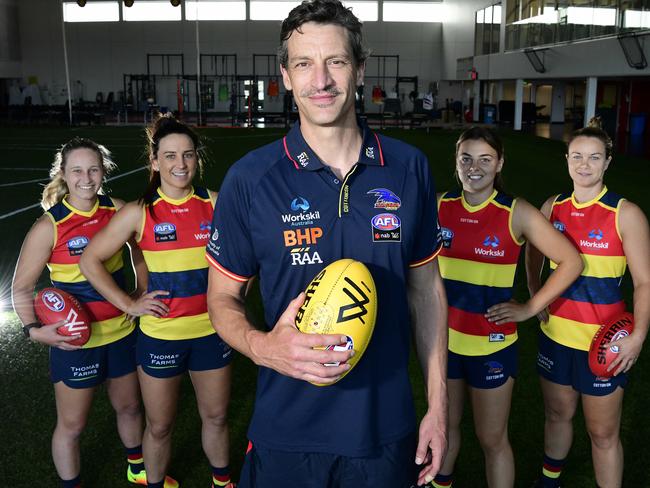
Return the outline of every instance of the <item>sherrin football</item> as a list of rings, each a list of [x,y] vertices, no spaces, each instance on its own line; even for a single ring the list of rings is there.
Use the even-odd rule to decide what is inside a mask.
[[[332,263],[319,272],[305,289],[305,301],[296,316],[295,324],[302,333],[329,334],[339,334],[347,336],[347,343],[328,348],[339,350],[354,349],[355,354],[349,361],[351,368],[344,373],[339,380],[351,371],[361,358],[369,343],[375,326],[377,307],[376,287],[370,271],[363,263],[350,259],[342,259]],[[325,364],[335,366],[339,364]],[[318,386],[324,385],[313,383]]]
[[[632,314],[628,312],[624,312],[609,324],[603,324],[593,338],[588,357],[589,366],[593,374],[599,377],[606,378],[613,376],[615,370],[609,371],[606,370],[617,357],[619,351],[617,346],[606,347],[608,343],[624,338],[631,334],[634,328],[634,318]]]
[[[89,314],[81,303],[74,296],[60,289],[49,287],[38,292],[35,298],[34,306],[35,312],[40,322],[46,325],[55,323],[62,320],[67,322],[63,325],[57,328],[58,334],[69,336],[80,334],[78,338],[67,343],[73,345],[82,346],[88,342],[91,332],[91,322]]]

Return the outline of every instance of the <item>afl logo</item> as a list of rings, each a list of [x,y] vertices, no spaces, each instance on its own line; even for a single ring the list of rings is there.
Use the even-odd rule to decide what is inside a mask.
[[[387,213],[384,213],[377,215],[372,218],[372,227],[378,230],[389,231],[395,230],[400,228],[401,223],[399,217],[393,214]]]
[[[610,342],[612,342],[623,339],[624,338],[629,336],[629,334],[627,330],[619,330],[612,338]],[[613,353],[618,353],[619,351],[619,347],[617,346],[611,346],[610,349]]]
[[[81,254],[89,242],[88,238],[84,236],[76,236],[68,240],[67,245],[69,253],[72,256]]]
[[[61,312],[65,307],[65,301],[61,295],[53,291],[48,291],[42,294],[42,301],[46,307],[50,310],[54,312]]]
[[[454,235],[453,231],[451,229],[444,227],[442,227],[440,231],[441,231],[441,236],[443,243],[443,247],[447,248],[451,247],[451,245]]]
[[[175,224],[165,222],[154,225],[154,229],[155,241],[158,242],[177,241],[176,229]]]
[[[565,229],[566,229],[565,224],[564,224],[560,221],[557,220],[553,222],[553,225],[559,232],[564,233]]]

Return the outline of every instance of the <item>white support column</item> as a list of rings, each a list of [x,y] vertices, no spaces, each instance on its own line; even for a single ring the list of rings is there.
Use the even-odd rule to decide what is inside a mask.
[[[523,100],[523,96],[524,80],[518,78],[515,83],[515,100],[514,123],[514,130],[519,131],[522,129]]]
[[[597,77],[588,77],[586,81],[585,105],[584,122],[584,126],[586,126],[591,118],[595,116],[596,103],[597,87]]]
[[[550,123],[565,123],[566,90],[565,82],[560,81],[555,81],[552,86],[551,110],[550,119]]]
[[[480,116],[480,92],[481,82],[478,80],[474,80],[473,87],[473,121],[478,123]]]

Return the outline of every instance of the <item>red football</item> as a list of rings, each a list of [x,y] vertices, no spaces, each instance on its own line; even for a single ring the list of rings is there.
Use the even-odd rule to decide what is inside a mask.
[[[37,293],[34,304],[35,312],[40,322],[46,325],[55,323],[62,320],[67,322],[57,329],[59,334],[68,336],[80,334],[79,338],[69,342],[69,344],[81,346],[87,343],[90,337],[91,329],[91,322],[89,314],[81,303],[74,296],[60,289],[50,287],[44,289]]]
[[[609,343],[621,339],[631,334],[634,328],[634,318],[632,314],[628,312],[624,312],[609,324],[603,324],[593,338],[589,353],[589,366],[593,374],[599,377],[606,378],[613,376],[615,370],[607,371],[608,366],[616,359],[619,351],[617,346],[605,347]]]

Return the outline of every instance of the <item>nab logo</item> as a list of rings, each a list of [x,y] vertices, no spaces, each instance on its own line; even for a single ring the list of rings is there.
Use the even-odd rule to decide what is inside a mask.
[[[65,301],[61,295],[53,291],[48,291],[42,295],[42,300],[45,306],[49,309],[54,312],[58,312],[62,311],[65,307]]]
[[[201,221],[199,226],[201,231],[210,231],[211,229],[211,222],[206,220],[202,220],[204,221]]]
[[[338,312],[337,323],[353,320],[358,318],[364,325],[365,323],[363,318],[368,312],[366,306],[370,301],[367,292],[347,276],[343,279],[351,287],[349,288],[344,286],[343,291],[353,302],[351,303],[340,307]],[[363,281],[361,283],[369,293],[371,291]]]
[[[292,200],[291,205],[291,210],[295,212],[300,211],[308,211],[310,207],[309,203],[305,198],[301,197],[297,197]]]
[[[163,242],[176,241],[177,239],[176,227],[171,223],[162,223],[154,225],[154,232],[155,242]]]
[[[557,220],[553,222],[553,225],[559,232],[564,233],[566,229],[566,228],[565,224],[560,221],[557,221]]]
[[[82,254],[85,248],[89,242],[88,238],[84,236],[77,236],[67,241],[67,245],[69,253],[72,256],[78,255]]]
[[[371,223],[373,235],[373,242],[401,242],[401,222],[398,216],[390,213],[383,213],[374,216],[371,220]]]
[[[488,247],[496,248],[499,246],[500,242],[497,236],[493,236],[487,235],[483,242],[483,246]]]
[[[377,200],[375,201],[374,208],[379,208],[394,211],[400,208],[401,204],[400,198],[389,189],[381,188],[377,188],[371,190],[366,193],[371,194],[376,196]]]
[[[595,239],[599,241],[603,239],[604,234],[603,234],[602,230],[598,229],[593,229],[589,232],[588,237],[591,239]]]

